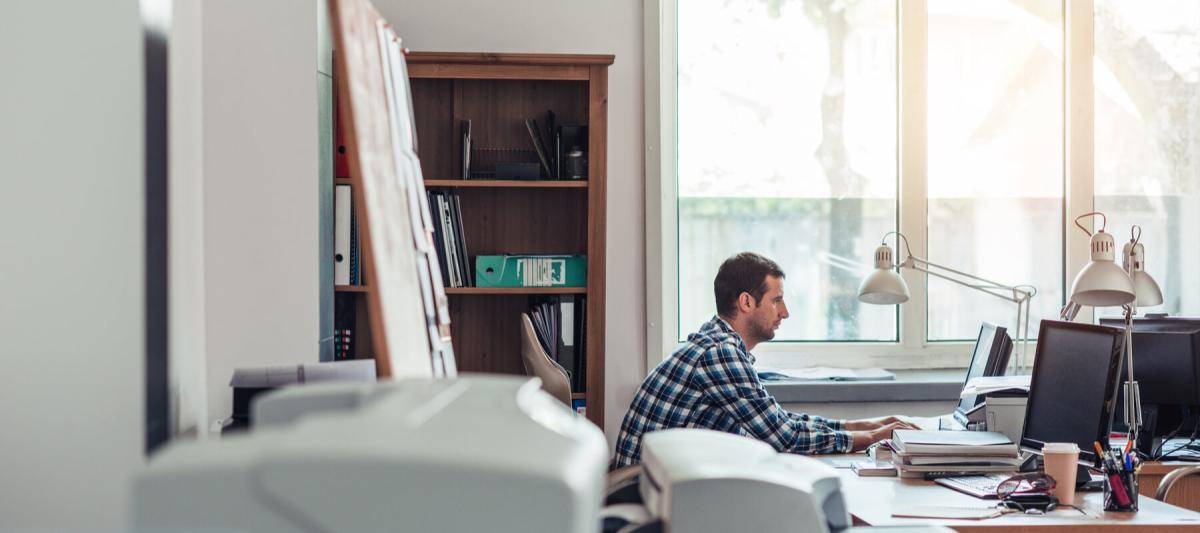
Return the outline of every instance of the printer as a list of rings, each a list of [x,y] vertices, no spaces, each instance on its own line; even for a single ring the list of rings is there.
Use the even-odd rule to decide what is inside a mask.
[[[347,360],[317,363],[235,368],[229,384],[232,390],[232,412],[229,418],[223,421],[222,432],[233,432],[247,429],[257,422],[251,411],[252,405],[266,392],[296,385],[335,381],[375,382],[377,378],[374,360]]]
[[[645,510],[665,531],[691,533],[723,533],[737,531],[764,533],[804,531],[814,533],[844,533],[881,530],[891,533],[951,533],[950,529],[939,526],[923,525],[875,528],[851,527],[851,518],[842,492],[839,472],[813,457],[776,452],[770,445],[751,438],[705,429],[678,428],[645,433],[642,442],[642,469],[638,483]],[[620,531],[657,531],[653,523],[639,526],[635,524]]]
[[[754,439],[711,430],[678,428],[651,432],[642,437],[642,470],[639,485],[644,504],[651,515],[662,520],[670,530],[690,533],[748,531],[759,533],[806,531],[824,533],[841,530],[850,526],[850,517],[842,495],[840,478],[835,469],[813,458],[776,452],[770,445]]]
[[[175,441],[154,454],[134,481],[131,517],[135,531],[391,531],[592,532],[597,529],[608,451],[603,432],[540,389],[539,380],[509,376],[466,375],[452,380],[409,379],[391,382],[314,384],[266,393],[255,408],[264,422],[250,431],[205,441]]]

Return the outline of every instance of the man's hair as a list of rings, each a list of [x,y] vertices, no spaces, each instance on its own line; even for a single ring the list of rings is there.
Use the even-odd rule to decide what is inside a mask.
[[[748,293],[759,303],[766,290],[767,275],[782,278],[786,277],[779,265],[772,260],[752,252],[742,252],[725,260],[720,267],[714,282],[715,301],[718,314],[723,317],[732,317],[737,309],[737,300],[743,292]]]

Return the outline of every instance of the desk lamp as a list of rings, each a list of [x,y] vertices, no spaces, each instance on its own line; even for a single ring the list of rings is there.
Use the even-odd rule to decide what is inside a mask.
[[[1029,285],[1008,286],[940,265],[912,255],[906,237],[900,232],[889,232],[883,236],[883,241],[874,253],[875,269],[863,280],[858,293],[859,301],[870,304],[895,305],[909,300],[909,290],[904,280],[898,273],[900,268],[907,268],[985,293],[1017,304],[1016,335],[1020,348],[1015,367],[1018,373],[1022,372],[1028,339],[1029,318],[1031,305],[1030,301],[1037,289]],[[897,250],[901,240],[905,245],[906,259],[896,265],[893,261],[893,251],[886,243],[886,238],[891,235],[897,235]]]
[[[1154,306],[1164,302],[1161,290],[1156,282],[1144,269],[1144,246],[1140,243],[1141,227],[1134,224],[1131,230],[1131,240],[1123,246],[1122,267],[1115,264],[1115,241],[1111,234],[1106,233],[1107,216],[1100,212],[1091,212],[1076,217],[1074,224],[1090,236],[1091,260],[1077,275],[1072,285],[1070,300],[1060,313],[1060,318],[1070,321],[1074,319],[1083,305],[1097,307],[1120,306],[1124,312],[1124,362],[1127,369],[1127,379],[1123,386],[1125,400],[1124,419],[1129,431],[1128,439],[1135,441],[1142,422],[1139,386],[1133,375],[1132,353],[1132,317],[1137,311],[1137,306]],[[1090,216],[1101,216],[1101,229],[1094,234],[1080,224],[1080,220]]]

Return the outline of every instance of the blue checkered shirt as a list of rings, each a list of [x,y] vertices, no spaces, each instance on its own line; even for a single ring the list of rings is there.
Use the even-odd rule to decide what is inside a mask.
[[[640,463],[642,434],[662,429],[685,427],[707,428],[755,438],[769,444],[779,451],[804,454],[845,453],[852,449],[852,437],[844,428],[844,421],[788,412],[766,391],[753,367],[755,359],[748,351],[741,337],[720,317],[714,316],[699,332],[689,335],[687,342],[670,357],[659,364],[642,383],[623,421],[617,441],[614,468]]]

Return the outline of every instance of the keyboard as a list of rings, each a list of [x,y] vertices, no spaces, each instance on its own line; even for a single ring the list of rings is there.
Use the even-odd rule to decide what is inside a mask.
[[[1000,483],[1009,478],[1011,474],[989,474],[985,475],[959,476],[938,478],[934,482],[952,489],[981,499],[998,499],[996,489]],[[1027,482],[1022,481],[1022,486],[1017,490],[1026,490],[1030,488]]]

